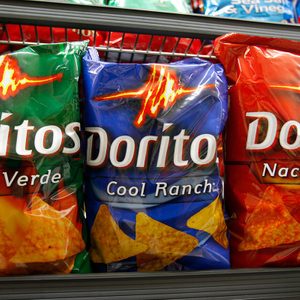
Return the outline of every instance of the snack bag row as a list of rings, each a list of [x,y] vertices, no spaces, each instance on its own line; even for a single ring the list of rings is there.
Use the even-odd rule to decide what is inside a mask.
[[[300,66],[299,42],[234,34],[230,34],[215,40],[215,53],[224,66],[199,59],[189,59],[169,64],[124,64],[101,61],[96,49],[90,49],[82,60],[84,89],[83,119],[80,119],[78,84],[82,58],[87,46],[85,42],[66,43],[29,47],[0,57],[1,142],[0,204],[0,274],[64,273],[89,271],[87,248],[97,271],[144,271],[212,269],[233,267],[296,266],[300,265],[299,162],[297,155],[300,147],[298,114]],[[223,139],[225,146],[225,199],[229,214],[230,240],[227,231],[222,182],[217,157],[228,112],[228,90],[225,72],[229,81],[230,108],[228,121]],[[87,244],[83,219],[83,173],[85,177],[85,195],[89,240]],[[84,142],[82,147],[80,130],[84,130]],[[84,174],[82,157],[83,152],[86,157]]]

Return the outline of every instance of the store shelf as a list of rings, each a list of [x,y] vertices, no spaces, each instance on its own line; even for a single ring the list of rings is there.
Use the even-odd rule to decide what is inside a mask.
[[[235,270],[169,273],[124,273],[102,274],[71,275],[63,276],[36,276],[22,277],[0,278],[0,299],[108,299],[112,300],[117,299],[194,299],[300,299],[300,270],[294,269],[264,269],[254,270]]]
[[[0,20],[4,23],[17,23],[67,27],[100,30],[116,31],[140,33],[144,33],[173,36],[197,38],[212,38],[230,32],[236,32],[254,35],[268,36],[285,38],[289,39],[300,40],[300,26],[287,24],[266,23],[233,19],[217,18],[192,14],[191,15],[135,10],[122,9],[110,7],[92,7],[84,5],[74,5],[58,3],[43,3],[38,1],[0,0]]]
[[[231,270],[167,273],[128,273],[40,276],[14,277],[0,277],[0,299],[128,299],[132,300],[137,299],[300,299],[300,269],[254,269],[252,270]],[[172,52],[164,52],[163,47],[158,51],[144,50],[117,48],[106,46],[98,46],[99,51],[106,52],[106,56],[113,53],[120,59],[122,54],[130,54],[132,59],[135,54],[144,55],[144,59],[149,55],[156,55],[158,60],[160,56],[171,57],[199,56],[212,59],[211,55],[200,55],[201,48],[196,56],[188,53],[191,43],[196,39],[211,39],[229,32],[238,32],[253,35],[258,35],[300,40],[300,25],[294,25],[256,22],[231,19],[215,18],[198,15],[188,15],[135,10],[120,9],[108,7],[94,7],[34,1],[8,0],[0,0],[0,19],[2,24],[20,24],[20,29],[23,24],[41,25],[57,27],[97,30],[112,32],[119,32],[168,36],[190,38],[185,51],[181,53],[176,53],[176,44]],[[0,40],[0,44],[19,45],[40,44],[38,36],[36,42],[29,42],[25,40]]]

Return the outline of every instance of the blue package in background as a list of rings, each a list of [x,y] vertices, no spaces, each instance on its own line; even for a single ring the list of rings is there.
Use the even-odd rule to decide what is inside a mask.
[[[87,220],[91,235],[91,257],[97,271],[132,271],[193,270],[223,268],[230,268],[226,223],[225,225],[222,198],[222,185],[216,161],[217,142],[225,124],[228,110],[227,103],[227,84],[222,66],[198,59],[189,59],[170,64],[124,64],[104,62],[100,61],[96,50],[90,49],[83,61],[83,69],[85,93],[84,116],[86,138],[87,166],[86,174]]]
[[[296,14],[299,25],[300,23],[300,1],[298,0],[296,4]]]
[[[268,22],[272,22],[295,23],[296,18],[294,11],[294,0],[204,0],[204,9],[205,15],[213,16],[226,17],[261,21]]]

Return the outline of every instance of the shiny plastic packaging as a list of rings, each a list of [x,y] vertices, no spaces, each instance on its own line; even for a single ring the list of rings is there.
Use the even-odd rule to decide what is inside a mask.
[[[99,6],[103,6],[109,1],[107,0],[60,0],[60,2],[73,4],[88,5]]]
[[[300,23],[300,1],[298,0],[296,6],[296,14],[299,25]]]
[[[300,266],[300,182],[299,161],[300,140],[299,136],[300,128],[300,91],[299,87],[300,77],[300,43],[281,39],[254,37],[237,34],[229,34],[217,39],[215,43],[215,53],[225,67],[226,73],[232,85],[230,92],[230,109],[225,139],[226,143],[225,156],[225,197],[232,219],[230,223],[231,239],[231,259],[233,267],[292,266]]]
[[[0,275],[44,273],[68,273],[74,270],[78,272],[85,266],[87,254],[83,252],[85,245],[82,235],[81,211],[82,203],[82,163],[80,151],[78,82],[82,57],[87,43],[65,43],[30,47],[0,57],[0,99],[1,117],[0,134],[1,138],[0,153],[0,271]]]
[[[191,6],[194,13],[199,13],[203,14],[204,10],[204,5],[203,0],[191,0],[190,3]]]
[[[87,155],[86,187],[87,199],[87,220],[91,235],[91,259],[96,265],[96,270],[125,271],[192,270],[229,267],[229,250],[221,196],[222,186],[216,161],[217,142],[227,117],[227,84],[222,67],[200,59],[190,59],[170,64],[122,64],[101,62],[96,51],[90,50],[83,59],[84,84],[86,96],[85,109],[85,123]]]
[[[269,22],[274,22],[295,23],[294,4],[294,0],[220,0],[204,0],[204,11],[205,15],[213,16],[226,17],[236,18]]]
[[[117,7],[133,9],[140,9],[158,11],[175,12],[186,13],[190,13],[191,11],[190,7],[187,5],[186,0],[163,0],[165,1],[157,0],[146,0],[148,1],[142,0],[109,0],[108,3],[109,6],[113,6]]]

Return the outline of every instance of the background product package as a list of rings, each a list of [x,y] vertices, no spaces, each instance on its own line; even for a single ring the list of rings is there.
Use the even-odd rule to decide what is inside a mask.
[[[201,41],[198,39],[194,39],[191,44],[191,39],[173,37],[169,36],[167,37],[155,35],[155,36],[140,34],[127,33],[124,35],[120,32],[113,32],[108,36],[110,41],[106,40],[105,45],[110,47],[127,49],[146,50],[156,51],[184,53],[186,52],[190,54],[198,54],[201,48]],[[184,13],[186,14],[191,12],[190,8],[184,0],[174,0],[162,1],[158,0],[146,1],[128,0],[124,1],[112,0],[107,4],[110,6],[125,8],[150,10],[177,13]],[[139,54],[130,55],[132,54],[123,53],[121,56],[117,53],[109,53],[109,61],[118,61],[120,57],[122,62],[144,62],[145,58],[145,55]],[[145,62],[157,62],[157,56],[148,56]],[[168,62],[168,57],[164,56],[159,56],[159,62]]]
[[[39,26],[28,25],[6,24],[6,32],[3,30],[1,39],[7,40],[9,35],[9,40],[16,41],[34,42],[38,41],[44,43],[57,43],[61,42],[70,41],[89,40],[91,46],[99,46],[104,44],[106,37],[106,32],[97,31],[96,33],[92,30],[68,29],[55,27]],[[16,49],[20,46],[14,46],[14,49]],[[0,46],[0,51],[3,51]],[[1,29],[0,34],[1,36]]]
[[[174,12],[187,13],[192,12],[190,8],[187,4],[185,0],[169,0],[165,1],[157,0],[150,0],[146,1],[142,0],[109,0],[108,3],[109,6],[113,6],[117,7],[133,9],[141,9],[159,11]]]
[[[296,14],[298,22],[299,24],[300,22],[300,1],[297,1],[296,8]]]
[[[82,162],[80,153],[79,120],[78,80],[80,72],[81,58],[86,47],[86,43],[65,43],[59,44],[29,47],[0,57],[0,134],[1,138],[0,153],[0,274],[63,273],[69,273],[74,267],[78,272],[84,261],[79,259],[75,262],[77,255],[84,250],[85,244],[82,238],[82,224],[80,219],[82,199]],[[84,258],[87,254],[81,253],[79,257]]]
[[[299,83],[300,79],[300,43],[286,40],[257,37],[235,34],[230,34],[217,39],[215,45],[215,53],[223,64],[229,79],[233,85],[230,91],[230,109],[225,139],[226,143],[225,156],[226,169],[225,176],[225,196],[232,218],[230,229],[231,233],[231,245],[232,263],[234,267],[289,266],[300,266],[300,219],[299,156],[300,142],[299,135],[300,125],[299,121],[300,97]]]
[[[38,42],[47,43],[57,43],[61,42],[70,41],[89,40],[91,46],[99,46],[104,44],[106,37],[106,32],[96,31],[96,33],[92,30],[76,29],[53,27],[52,28],[45,26],[21,25],[15,24],[6,24],[6,31],[2,30],[1,25],[0,26],[0,39],[7,40],[8,38],[12,41]],[[104,6],[107,2],[104,0],[61,0],[60,3],[100,6]],[[4,45],[0,45],[0,54],[8,50],[8,46]],[[22,47],[16,46],[12,49],[18,49]],[[51,3],[51,0],[47,1]]]
[[[235,18],[256,20],[260,21],[269,22],[274,22],[295,23],[295,18],[293,0],[227,0],[204,0],[204,13],[211,16],[230,17]]]
[[[86,183],[88,224],[91,234],[91,257],[97,270],[124,271],[190,270],[229,267],[229,250],[221,197],[222,187],[216,162],[217,139],[222,131],[227,115],[227,86],[222,67],[200,59],[192,59],[170,64],[126,64],[108,63],[99,61],[97,52],[90,50],[84,58],[83,68],[86,97],[85,110],[85,127],[87,143],[87,178]]]

